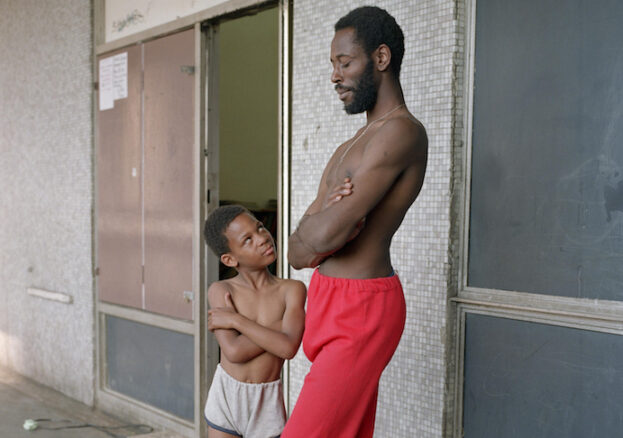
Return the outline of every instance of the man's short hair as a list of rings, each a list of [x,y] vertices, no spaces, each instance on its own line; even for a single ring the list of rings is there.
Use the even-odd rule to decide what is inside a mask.
[[[210,214],[205,222],[204,231],[204,235],[206,242],[210,248],[218,257],[230,251],[227,238],[225,232],[230,223],[241,214],[248,214],[252,216],[248,209],[240,205],[226,205],[219,207]]]
[[[368,56],[382,44],[386,44],[389,48],[391,52],[391,59],[390,66],[396,78],[398,78],[404,53],[404,36],[401,29],[395,20],[386,10],[373,6],[363,6],[353,10],[338,20],[335,26],[335,32],[347,28],[352,28],[355,30],[356,40],[364,49]]]

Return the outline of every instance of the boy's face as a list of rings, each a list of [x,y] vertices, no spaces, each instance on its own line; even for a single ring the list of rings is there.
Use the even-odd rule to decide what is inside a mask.
[[[248,214],[244,213],[239,215],[230,223],[225,231],[230,251],[221,256],[221,260],[225,265],[238,268],[240,266],[254,268],[262,268],[267,266],[276,260],[275,246],[274,241],[269,231],[264,228],[263,224]]]

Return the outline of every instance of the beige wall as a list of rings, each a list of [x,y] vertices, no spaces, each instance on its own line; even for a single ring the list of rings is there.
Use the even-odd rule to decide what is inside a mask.
[[[220,199],[256,203],[259,208],[265,207],[269,199],[277,199],[278,165],[278,8],[273,8],[258,14],[224,22],[220,26],[219,92],[220,180]]]

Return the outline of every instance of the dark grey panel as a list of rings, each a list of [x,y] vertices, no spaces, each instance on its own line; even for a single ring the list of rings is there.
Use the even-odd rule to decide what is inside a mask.
[[[107,385],[111,389],[191,421],[194,419],[194,369],[193,340],[192,336],[115,317],[106,316],[106,339]]]
[[[567,296],[623,300],[623,131],[623,1],[560,0],[544,2],[537,0],[477,0],[472,187],[468,284],[472,286]]]
[[[620,437],[623,429],[623,336],[581,330],[479,315],[467,314],[466,321],[464,405],[464,438],[609,438]]]

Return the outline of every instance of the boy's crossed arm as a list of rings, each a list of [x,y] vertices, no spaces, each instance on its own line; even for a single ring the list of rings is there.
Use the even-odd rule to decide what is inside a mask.
[[[286,292],[286,308],[282,320],[277,321],[267,328],[245,317],[237,312],[229,293],[219,286],[220,291],[211,294],[208,290],[209,301],[212,309],[208,311],[208,329],[214,332],[224,354],[231,362],[238,363],[249,361],[266,351],[284,359],[290,359],[294,357],[300,345],[303,333],[305,314],[304,307],[306,296],[305,286],[297,281],[292,281]],[[216,297],[211,298],[211,295],[219,295],[220,299]]]
[[[265,350],[237,331],[232,329],[215,329],[209,326],[209,330],[213,331],[222,352],[231,363],[244,363],[249,361],[265,352]],[[208,290],[208,301],[211,309],[227,307],[226,295],[230,293],[220,283],[213,283]],[[231,310],[236,311],[235,307]]]

